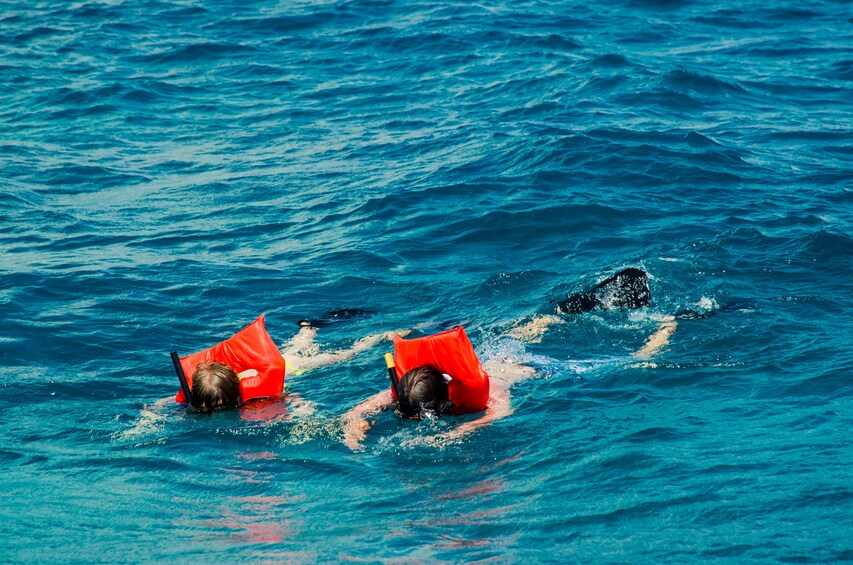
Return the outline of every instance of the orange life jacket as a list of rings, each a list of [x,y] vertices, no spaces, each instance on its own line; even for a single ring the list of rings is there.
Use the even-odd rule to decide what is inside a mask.
[[[453,405],[453,413],[458,414],[473,413],[485,410],[489,396],[489,377],[483,369],[464,330],[460,325],[454,329],[430,336],[406,340],[399,337],[394,337],[395,364],[398,380],[407,371],[422,365],[431,365],[452,378],[448,385],[449,399]]]
[[[214,360],[227,364],[238,373],[248,369],[256,369],[259,375],[240,379],[240,398],[242,403],[257,398],[276,396],[282,393],[285,374],[285,361],[280,351],[264,327],[265,317],[262,315],[253,322],[228,339],[217,344],[210,348],[181,358],[180,362],[190,387],[192,387],[192,377],[198,365],[203,361]],[[187,401],[182,390],[176,394],[176,401],[182,403]]]

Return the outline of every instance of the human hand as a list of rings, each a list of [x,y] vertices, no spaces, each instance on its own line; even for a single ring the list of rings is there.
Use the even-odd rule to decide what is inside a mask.
[[[367,420],[361,419],[350,419],[345,422],[343,433],[344,435],[343,442],[351,451],[363,451],[364,447],[360,443],[366,439],[366,432],[370,429],[370,424]]]

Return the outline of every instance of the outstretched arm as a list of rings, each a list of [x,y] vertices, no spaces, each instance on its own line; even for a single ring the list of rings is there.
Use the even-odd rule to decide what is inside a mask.
[[[463,423],[451,430],[432,436],[412,440],[409,445],[424,443],[429,445],[440,446],[456,442],[473,432],[513,413],[510,401],[509,389],[514,383],[535,377],[536,372],[532,367],[522,364],[511,358],[502,357],[490,359],[484,362],[483,367],[491,377],[490,395],[487,408],[481,416],[474,420]]]
[[[360,352],[368,349],[385,340],[393,339],[394,335],[406,335],[409,331],[387,332],[368,335],[354,342],[351,347],[334,351],[321,352],[319,347],[315,342],[317,329],[312,327],[302,327],[293,338],[283,345],[282,352],[291,371],[296,372],[304,371],[347,361],[353,358]]]
[[[459,442],[460,440],[473,432],[513,413],[510,403],[508,390],[499,389],[492,392],[487,409],[481,416],[474,420],[463,423],[449,431],[434,435],[411,440],[405,444],[411,446],[422,444],[439,447]]]
[[[530,343],[538,343],[542,341],[542,337],[552,325],[565,323],[564,318],[556,315],[535,315],[529,322],[514,327],[507,333],[510,337]]]
[[[645,343],[640,349],[633,353],[633,358],[643,361],[647,361],[660,352],[660,350],[668,344],[670,339],[677,327],[677,322],[675,318],[670,315],[663,319],[656,332],[649,337]]]
[[[153,433],[158,433],[162,431],[168,418],[167,411],[168,406],[175,403],[174,396],[170,396],[158,400],[150,405],[145,405],[132,428],[121,433],[118,437],[125,440],[134,439]]]
[[[393,399],[389,390],[385,390],[376,394],[357,405],[342,416],[344,438],[343,443],[353,451],[359,451],[363,449],[361,442],[365,439],[367,430],[369,430],[371,424],[367,419],[392,405]]]

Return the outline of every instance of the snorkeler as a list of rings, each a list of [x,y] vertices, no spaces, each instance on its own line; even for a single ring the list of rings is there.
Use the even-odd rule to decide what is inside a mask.
[[[281,347],[281,351],[275,344],[263,346],[266,362],[259,359],[257,347],[249,343],[248,348],[238,349],[238,358],[215,359],[226,355],[218,355],[205,359],[199,359],[193,364],[187,363],[189,357],[206,354],[210,349],[178,360],[178,364],[185,367],[194,385],[188,396],[198,412],[208,413],[241,407],[250,400],[268,397],[274,406],[283,390],[285,360],[290,375],[295,376],[309,370],[349,360],[360,352],[396,335],[406,335],[408,331],[378,333],[369,335],[356,341],[351,347],[334,351],[321,351],[315,340],[318,327],[365,313],[357,310],[334,310],[317,320],[300,320],[298,333]],[[187,402],[182,390],[177,396],[170,396],[144,406],[132,427],[121,434],[123,438],[134,438],[160,430],[168,418],[168,406],[176,401]],[[289,392],[284,395],[286,410],[278,410],[263,402],[249,402],[246,408],[252,413],[250,419],[307,418],[317,411],[312,401],[303,399],[298,393]],[[267,337],[262,316],[242,331],[253,327]],[[280,382],[276,370],[268,371],[268,365],[281,365]],[[239,363],[248,363],[256,367],[244,367]],[[248,417],[244,410],[240,417]]]
[[[509,390],[512,385],[535,376],[535,370],[508,357],[492,359],[481,365],[474,354],[475,367],[488,379],[488,400],[476,410],[456,410],[453,401],[454,374],[445,372],[436,366],[449,361],[434,355],[428,362],[407,370],[392,389],[380,392],[357,405],[342,417],[344,445],[359,451],[370,425],[368,418],[392,406],[396,406],[397,413],[406,418],[432,417],[450,413],[454,414],[482,412],[479,418],[461,424],[450,431],[409,442],[414,443],[442,444],[458,439],[475,430],[512,413]],[[614,274],[587,291],[572,295],[558,302],[553,314],[535,317],[531,322],[513,329],[509,336],[529,342],[538,342],[551,324],[565,323],[564,315],[589,312],[594,310],[637,309],[648,305],[650,301],[647,272],[632,266]],[[632,357],[640,360],[649,359],[665,346],[676,327],[675,317],[668,316],[662,320],[658,329]],[[400,346],[419,340],[394,339],[395,351],[400,357]],[[419,339],[434,339],[449,332]],[[433,350],[434,346],[423,348]]]
[[[508,336],[530,343],[540,343],[543,336],[552,325],[563,324],[567,322],[566,314],[578,314],[591,312],[597,310],[631,310],[650,305],[651,295],[648,283],[648,273],[636,267],[629,267],[603,280],[587,291],[574,294],[562,300],[551,300],[552,304],[556,302],[556,306],[551,314],[534,316],[528,323],[514,327]],[[673,316],[660,317],[658,328],[632,356],[639,360],[647,360],[660,351],[668,342],[677,327],[677,318],[687,318],[680,313]]]
[[[182,387],[175,399],[179,402],[189,402],[194,409],[203,412],[233,408],[250,400],[277,396],[283,392],[285,366],[291,375],[297,375],[309,370],[346,361],[363,351],[394,335],[389,332],[369,335],[358,340],[350,348],[323,352],[315,342],[318,326],[327,324],[329,318],[344,317],[343,313],[362,312],[353,310],[334,310],[319,320],[299,320],[300,330],[279,350],[264,328],[264,315],[260,317],[232,337],[206,350],[181,358],[173,353],[173,359]],[[185,374],[192,374],[188,380]]]
[[[143,409],[142,417],[134,430],[149,427],[150,421],[160,420],[159,412],[172,401],[189,402],[195,411],[206,413],[238,407],[247,402],[262,398],[277,398],[284,390],[285,362],[289,376],[297,376],[309,370],[343,362],[395,335],[391,332],[372,334],[358,340],[350,347],[333,351],[322,351],[315,341],[318,326],[366,314],[361,310],[342,309],[330,311],[317,320],[300,320],[298,332],[279,349],[265,329],[263,315],[228,339],[208,349],[180,358],[173,352],[172,359],[179,374],[179,378],[183,377],[182,389],[176,396],[162,399]],[[313,403],[303,399],[296,393],[288,393],[284,398],[287,404],[287,413],[291,415],[308,415],[315,411]],[[396,332],[403,336],[409,332]]]
[[[410,442],[441,443],[460,437],[511,413],[508,390],[511,385],[534,375],[534,370],[530,367],[503,359],[481,365],[463,329],[458,327],[438,334],[407,340],[398,337],[394,339],[395,366],[390,364],[392,386],[357,405],[342,417],[344,444],[352,450],[360,450],[370,424],[368,418],[390,407],[395,407],[397,415],[409,419],[477,413],[483,414],[475,420],[466,422],[448,432]]]
[[[490,384],[489,376],[483,368],[463,328],[458,327],[437,334],[408,340],[398,337],[394,338],[394,355],[386,354],[386,361],[391,379],[391,388],[377,394],[356,406],[343,417],[345,445],[356,450],[369,427],[367,417],[392,406],[396,406],[396,413],[404,418],[417,419],[430,415],[452,414],[456,415],[483,412],[489,406]]]

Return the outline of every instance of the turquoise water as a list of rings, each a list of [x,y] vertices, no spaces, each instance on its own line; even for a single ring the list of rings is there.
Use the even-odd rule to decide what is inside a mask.
[[[0,439],[2,562],[210,561],[217,562],[410,561],[581,562],[832,562],[853,560],[853,380],[853,284],[853,9],[848,1],[682,2],[666,1],[439,3],[381,1],[257,2],[128,1],[4,2],[0,17],[0,246]],[[459,420],[416,423],[381,414],[359,454],[342,447],[336,417],[386,385],[381,345],[342,365],[287,378],[287,389],[317,404],[316,418],[301,420],[234,411],[205,417],[152,405],[178,388],[167,352],[206,348],[266,312],[268,330],[279,343],[294,335],[295,320],[344,306],[374,314],[321,329],[320,341],[339,348],[368,333],[419,326],[422,334],[463,323],[482,359],[506,354],[536,367],[539,376],[512,388],[513,415],[445,448],[405,447],[403,442],[449,428]],[[651,273],[652,305],[640,311],[585,314],[571,318],[534,345],[506,338],[514,322],[548,310],[548,301],[591,286],[619,268],[633,265]],[[635,367],[629,357],[656,328],[657,319],[688,307],[714,314],[681,323],[653,366]]]

